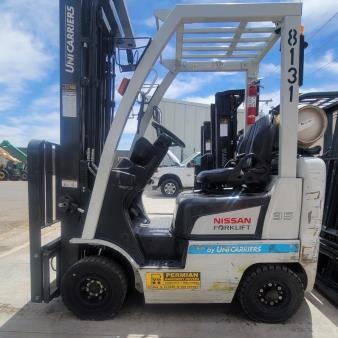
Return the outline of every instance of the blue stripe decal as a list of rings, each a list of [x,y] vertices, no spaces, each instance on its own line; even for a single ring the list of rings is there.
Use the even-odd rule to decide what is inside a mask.
[[[287,244],[246,244],[224,245],[190,245],[188,249],[188,254],[200,254],[204,255],[211,254],[228,254],[232,255],[237,254],[259,254],[282,253],[295,253],[299,251],[299,244]]]

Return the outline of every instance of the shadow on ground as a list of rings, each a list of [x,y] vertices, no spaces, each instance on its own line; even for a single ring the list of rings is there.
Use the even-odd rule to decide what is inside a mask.
[[[75,318],[63,305],[59,298],[48,304],[37,304],[29,303],[13,315],[0,329],[0,337],[13,338],[58,338],[79,337],[92,338],[97,337],[101,338],[116,337],[124,338],[191,337],[228,337],[235,338],[239,337],[282,338],[312,338],[312,323],[311,312],[308,304],[304,302],[299,312],[288,323],[275,325],[256,323],[247,320],[235,306],[222,304],[194,305],[144,305],[143,297],[134,291],[128,298],[124,307],[118,316],[112,320],[98,322],[90,321],[81,321]],[[16,310],[8,308],[8,312]]]

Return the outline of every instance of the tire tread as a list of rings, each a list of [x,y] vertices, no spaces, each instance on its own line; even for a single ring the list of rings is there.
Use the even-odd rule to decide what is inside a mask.
[[[251,282],[258,276],[263,273],[271,271],[275,271],[284,272],[289,274],[297,280],[304,291],[304,285],[300,277],[293,271],[285,265],[275,264],[270,264],[256,267],[246,275],[241,283],[238,296],[239,298],[239,302],[243,311],[248,318],[254,321],[257,321],[269,323],[274,323],[277,321],[266,319],[263,320],[249,310],[245,301],[245,293]],[[289,317],[288,314],[287,314],[286,318]]]
[[[79,312],[75,313],[77,317],[83,320],[103,320],[108,319],[114,317],[118,313],[122,306],[128,289],[128,282],[126,274],[120,266],[114,261],[103,256],[86,256],[73,264],[68,271],[73,270],[82,265],[87,264],[99,265],[103,266],[112,273],[114,273],[118,278],[120,280],[123,294],[123,299],[120,305],[116,308],[115,308],[113,313],[96,312],[95,315],[87,313],[83,313]],[[74,313],[72,305],[68,303],[68,300],[63,299],[64,303],[68,309]],[[61,284],[61,290],[64,280],[64,278]],[[65,275],[67,275],[67,271]]]

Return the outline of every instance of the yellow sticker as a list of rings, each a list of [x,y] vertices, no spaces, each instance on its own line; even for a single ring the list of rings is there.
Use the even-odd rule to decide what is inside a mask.
[[[199,289],[201,285],[200,272],[160,272],[152,273],[148,272],[146,275],[146,284],[147,288],[152,289]]]

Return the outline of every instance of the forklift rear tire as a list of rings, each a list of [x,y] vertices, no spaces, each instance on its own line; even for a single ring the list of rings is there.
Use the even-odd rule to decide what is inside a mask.
[[[299,308],[304,298],[304,286],[299,276],[286,266],[280,265],[267,265],[257,267],[246,275],[241,283],[239,291],[239,302],[243,311],[251,320],[269,323],[275,323],[284,322],[292,316]]]
[[[64,303],[68,309],[81,319],[90,320],[105,320],[113,317],[118,313],[124,302],[126,296],[128,283],[125,273],[118,264],[105,257],[99,256],[89,256],[80,260],[70,267],[63,277],[61,285],[61,295]]]
[[[176,197],[179,193],[181,189],[180,186],[179,182],[176,179],[172,178],[167,178],[169,179],[165,179],[161,184],[161,190],[162,194],[166,197]]]

